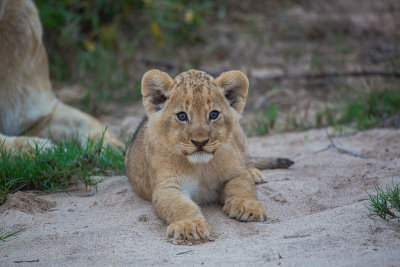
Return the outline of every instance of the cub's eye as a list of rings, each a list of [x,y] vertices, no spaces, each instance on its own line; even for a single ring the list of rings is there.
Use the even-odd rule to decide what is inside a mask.
[[[179,112],[177,115],[177,119],[182,122],[187,121],[188,119],[188,117],[186,113],[184,112]]]
[[[209,119],[212,120],[216,120],[219,116],[219,112],[215,110],[213,112],[212,110],[209,114]]]

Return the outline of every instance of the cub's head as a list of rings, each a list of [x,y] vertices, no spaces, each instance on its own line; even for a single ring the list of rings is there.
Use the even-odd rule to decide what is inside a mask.
[[[216,79],[201,71],[192,70],[179,74],[174,80],[167,74],[158,70],[151,70],[144,74],[142,81],[142,89],[143,103],[148,117],[151,134],[155,135],[159,143],[173,153],[184,155],[193,164],[206,163],[212,159],[219,146],[227,142],[238,123],[240,115],[245,105],[249,84],[247,77],[241,71],[231,71],[223,73]]]

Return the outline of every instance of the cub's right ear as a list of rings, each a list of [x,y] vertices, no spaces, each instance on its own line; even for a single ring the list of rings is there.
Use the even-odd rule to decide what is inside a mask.
[[[167,73],[154,69],[145,73],[142,79],[141,89],[141,93],[143,97],[143,104],[146,110],[147,115],[150,115],[155,112],[161,109],[166,101],[168,92],[173,86],[174,81]]]

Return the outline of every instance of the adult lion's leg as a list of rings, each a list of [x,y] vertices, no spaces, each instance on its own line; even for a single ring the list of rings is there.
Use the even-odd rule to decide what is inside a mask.
[[[77,109],[60,102],[58,102],[55,106],[50,116],[44,124],[40,124],[36,127],[31,128],[29,131],[30,135],[39,136],[39,137],[48,138],[54,142],[58,142],[64,140],[73,140],[77,137],[80,144],[85,145],[88,139],[95,141],[99,140],[104,135],[104,141],[105,143],[117,148],[124,148],[124,144],[110,131],[106,131],[106,127],[102,125],[97,119]]]
[[[51,141],[48,139],[40,138],[36,137],[18,136],[19,137],[8,136],[1,134],[0,135],[0,150],[2,150],[6,152],[9,152],[13,150],[29,151],[31,149],[36,147],[36,146],[40,149],[47,149],[51,147],[52,145]]]
[[[96,119],[76,109],[63,104],[54,96],[50,82],[47,55],[42,40],[42,28],[34,2],[29,0],[14,0],[10,1],[0,0],[0,132],[13,136],[28,134],[33,137],[8,137],[3,139],[5,147],[12,148],[13,144],[24,147],[35,142],[41,143],[40,139],[32,136],[37,136],[50,139],[54,142],[78,137],[81,144],[85,143],[88,138],[96,140],[102,136],[104,128]],[[104,137],[105,142],[116,147],[124,147],[123,143],[116,138],[111,132],[107,131]]]
[[[23,0],[0,0],[0,133],[0,147],[3,151],[18,150],[28,151],[30,148],[35,146],[47,148],[51,146],[51,140],[35,137],[18,136],[23,133],[34,123],[49,114],[54,103],[54,96],[51,90],[51,86],[48,74],[47,56],[41,40],[42,36],[42,30],[37,11],[34,5],[33,1]]]

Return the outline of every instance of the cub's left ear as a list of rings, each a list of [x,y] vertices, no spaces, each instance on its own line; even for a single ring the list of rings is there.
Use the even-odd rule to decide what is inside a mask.
[[[249,84],[248,79],[244,73],[240,71],[229,71],[221,74],[216,80],[217,84],[223,91],[225,96],[229,102],[232,107],[240,114],[243,110],[245,106],[248,92]]]

